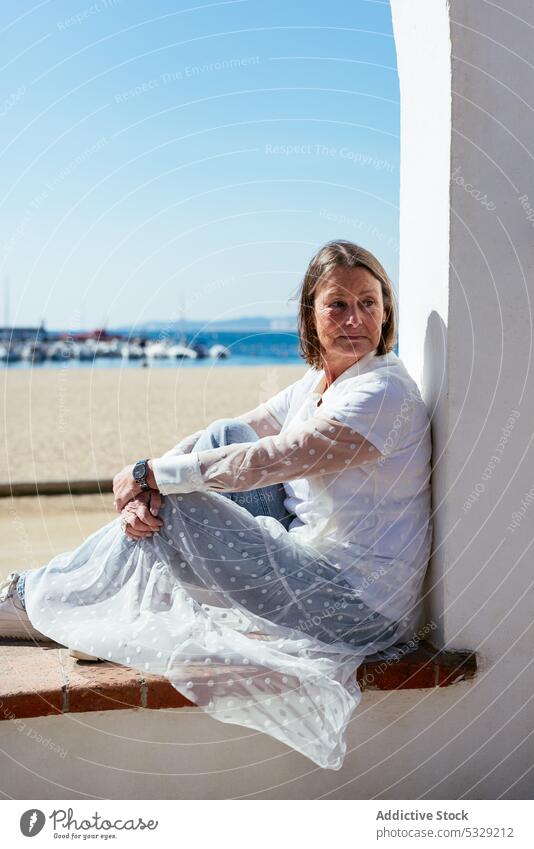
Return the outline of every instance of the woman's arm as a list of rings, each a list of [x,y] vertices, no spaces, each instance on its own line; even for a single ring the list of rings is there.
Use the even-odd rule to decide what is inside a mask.
[[[115,507],[120,513],[131,499],[135,499],[137,493],[141,491],[139,486],[133,481],[132,472],[133,466],[128,466],[116,475],[114,479]],[[264,405],[260,405],[252,410],[242,414],[237,418],[251,425],[258,435],[273,435],[279,432],[280,426]],[[197,441],[203,433],[202,429],[185,437],[179,443],[160,457],[161,462],[171,463],[182,456],[190,456]],[[159,489],[154,474],[153,461],[149,461],[149,471],[146,481],[153,490]],[[156,509],[155,516],[159,511],[159,503],[154,505]]]
[[[255,408],[236,417],[237,419],[241,420],[250,425],[259,437],[277,435],[281,429],[281,425],[270,412],[265,403],[262,403]]]
[[[243,491],[303,477],[337,473],[364,463],[374,462],[383,456],[378,448],[352,428],[318,413],[303,423],[297,423],[278,434],[263,437],[253,443],[239,443],[198,452],[192,452],[186,457],[163,457],[149,461],[155,486],[164,494],[181,493],[206,490],[217,491]]]
[[[236,418],[250,425],[259,436],[276,435],[280,430],[280,425],[266,407],[264,403],[260,403],[257,407],[238,416]],[[162,457],[169,457],[190,454],[197,441],[203,433],[203,429],[201,429],[185,437],[175,446],[166,452]]]
[[[250,425],[260,437],[278,434],[281,426],[269,411],[264,403],[260,403],[257,407],[238,416],[236,418]],[[201,429],[183,438],[177,445],[170,449],[162,456],[167,457],[177,456],[191,453],[192,450],[197,441],[203,433],[203,429]]]
[[[176,445],[165,453],[162,457],[169,457],[189,454],[192,450],[197,441],[203,433],[203,429],[201,429],[185,437]]]
[[[282,424],[266,405],[271,405],[281,418],[284,418],[289,396],[295,383],[278,393],[266,402],[236,417],[250,425],[260,437],[274,436],[280,432]],[[140,487],[134,482],[131,474],[133,466],[128,466],[114,477],[115,508],[120,512],[127,503],[139,493]],[[184,438],[158,459],[162,462],[170,464],[182,457],[191,457],[195,444],[203,433],[202,428]],[[150,461],[147,482],[152,489],[159,489],[155,478],[152,461]],[[187,461],[183,460],[182,466]]]

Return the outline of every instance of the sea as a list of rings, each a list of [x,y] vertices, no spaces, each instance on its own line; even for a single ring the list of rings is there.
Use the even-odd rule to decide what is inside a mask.
[[[41,363],[32,364],[22,360],[8,363],[8,369],[89,368],[112,368],[119,369],[132,368],[137,369],[146,367],[145,363],[151,368],[203,368],[207,366],[221,368],[240,365],[305,364],[298,351],[298,334],[291,331],[241,330],[239,331],[212,331],[185,335],[188,344],[202,345],[209,349],[212,345],[221,344],[229,350],[230,356],[226,358],[170,359],[151,359],[139,360],[117,357],[98,357],[88,360],[69,358],[62,360],[45,360]],[[142,335],[153,342],[161,338],[157,332],[147,332]],[[172,337],[166,335],[166,341],[173,341]],[[174,341],[179,342],[182,338],[178,336]]]

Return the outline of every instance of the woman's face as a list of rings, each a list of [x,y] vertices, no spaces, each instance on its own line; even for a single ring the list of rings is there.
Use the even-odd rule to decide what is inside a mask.
[[[382,325],[386,318],[386,311],[383,303],[381,283],[364,267],[348,268],[340,267],[332,270],[320,283],[315,295],[314,312],[317,332],[323,357],[330,369],[337,370],[346,368],[377,347],[380,341]]]

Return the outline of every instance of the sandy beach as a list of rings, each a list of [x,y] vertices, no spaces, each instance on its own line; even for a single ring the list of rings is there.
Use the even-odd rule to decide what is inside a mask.
[[[110,478],[124,466],[142,457],[158,457],[186,435],[195,431],[217,418],[238,415],[256,406],[301,376],[307,366],[219,366],[215,363],[201,368],[77,369],[66,367],[26,370],[1,370],[4,433],[0,457],[0,482]]]
[[[142,457],[159,456],[184,437],[218,418],[236,415],[251,409],[300,377],[306,370],[306,365],[240,366],[219,366],[215,364],[201,368],[93,369],[52,368],[1,372],[3,407],[3,435],[0,459],[0,482],[109,478],[126,465]],[[88,535],[115,517],[110,492],[100,495],[0,498],[0,530],[3,542],[0,552],[0,577],[14,569],[35,568],[47,562],[56,554],[76,547]]]

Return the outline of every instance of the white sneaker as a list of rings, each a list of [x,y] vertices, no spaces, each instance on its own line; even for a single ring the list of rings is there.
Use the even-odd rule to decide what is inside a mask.
[[[0,639],[7,638],[50,642],[50,638],[38,631],[31,623],[16,589],[17,581],[21,574],[17,572],[11,572],[0,584]]]

